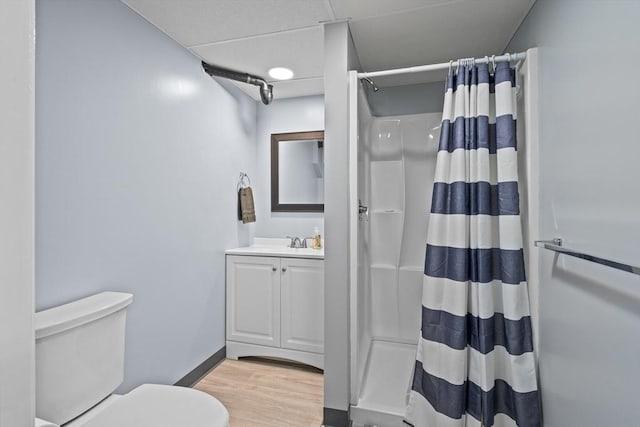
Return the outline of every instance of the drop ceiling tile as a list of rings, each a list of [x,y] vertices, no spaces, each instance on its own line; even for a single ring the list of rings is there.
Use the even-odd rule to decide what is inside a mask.
[[[327,21],[333,18],[331,11],[326,2],[321,0],[200,0],[121,0],[127,5],[184,46],[189,47],[197,45],[312,26],[322,21]]]
[[[374,17],[422,8],[444,3],[448,3],[460,0],[396,0],[392,1],[386,0],[329,0],[337,19],[360,19]]]
[[[294,72],[294,79],[302,79],[323,76],[323,32],[320,26],[277,33],[256,37],[245,38],[229,41],[199,46],[191,48],[192,52],[209,63],[239,71],[257,75],[269,80],[267,72],[271,67],[288,67]]]
[[[531,6],[532,0],[486,0],[481,1],[450,2],[426,8],[381,17],[356,20],[350,21],[350,28],[362,67],[364,71],[371,71],[443,62],[463,57],[491,55],[501,53],[506,46],[513,33]]]

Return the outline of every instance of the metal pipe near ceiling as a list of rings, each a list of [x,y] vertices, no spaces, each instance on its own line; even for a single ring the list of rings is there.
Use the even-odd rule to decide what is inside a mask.
[[[260,95],[262,102],[266,105],[270,104],[273,99],[273,86],[267,83],[264,79],[257,76],[232,70],[209,64],[203,61],[202,62],[202,66],[205,72],[211,76],[217,76],[242,82],[258,86],[260,87]]]

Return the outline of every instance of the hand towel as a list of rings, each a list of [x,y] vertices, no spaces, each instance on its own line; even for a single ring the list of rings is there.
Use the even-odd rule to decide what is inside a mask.
[[[238,219],[244,223],[248,223],[255,222],[256,220],[254,204],[253,196],[251,187],[240,188],[238,195]]]

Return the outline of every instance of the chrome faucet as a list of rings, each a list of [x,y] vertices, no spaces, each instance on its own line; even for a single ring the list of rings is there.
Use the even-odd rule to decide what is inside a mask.
[[[291,239],[290,246],[288,247],[293,248],[301,248],[306,247],[306,240],[304,243],[304,247],[300,238],[298,237],[286,236],[286,237]]]

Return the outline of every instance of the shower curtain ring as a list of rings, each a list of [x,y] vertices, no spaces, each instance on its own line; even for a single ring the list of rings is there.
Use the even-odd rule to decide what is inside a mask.
[[[451,75],[452,74],[453,66],[453,60],[450,60],[449,62],[448,75]]]
[[[491,61],[492,71],[495,72],[496,66],[495,58],[495,54],[494,53],[491,57]]]

